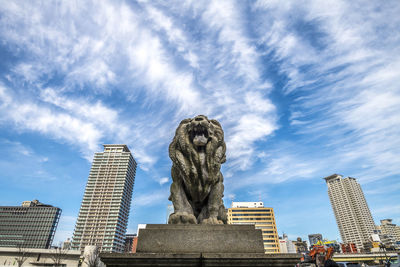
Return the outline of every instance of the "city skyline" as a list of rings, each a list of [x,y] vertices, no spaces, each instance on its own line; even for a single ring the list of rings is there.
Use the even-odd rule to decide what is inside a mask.
[[[312,1],[305,3],[297,1],[258,1],[173,2],[168,5],[158,1],[44,2],[4,2],[0,7],[0,138],[0,206],[15,206],[26,200],[36,199],[64,210],[53,243],[58,243],[72,236],[94,153],[101,151],[103,144],[127,144],[138,164],[128,224],[128,233],[135,233],[138,223],[164,223],[169,194],[171,161],[168,156],[168,147],[181,120],[203,114],[220,122],[225,134],[227,160],[220,170],[224,176],[226,208],[233,202],[260,201],[274,210],[278,234],[286,233],[292,241],[298,236],[308,241],[308,234],[318,233],[330,240],[340,238],[323,177],[336,173],[356,178],[361,185],[376,225],[383,219],[391,218],[395,224],[400,225],[400,115],[400,22],[398,1],[372,2],[350,1]]]

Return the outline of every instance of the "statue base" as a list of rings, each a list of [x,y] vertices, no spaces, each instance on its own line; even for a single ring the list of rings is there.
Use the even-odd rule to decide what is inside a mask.
[[[221,254],[211,253],[189,253],[185,254],[163,253],[103,253],[100,255],[101,261],[105,263],[107,267],[128,267],[132,266],[139,267],[161,266],[166,267],[189,267],[230,267],[234,266],[249,267],[263,266],[274,267],[284,267],[293,266],[300,262],[301,254],[279,254],[249,253],[225,253]]]
[[[145,229],[140,229],[138,237],[137,252],[150,253],[264,253],[264,248],[263,244],[262,233],[260,229],[255,229],[254,225],[210,225],[202,224],[198,225],[192,224],[167,224],[163,225],[159,224],[148,224]]]
[[[139,229],[137,249],[137,253],[102,253],[100,257],[107,267],[150,266],[216,266],[220,267],[227,266],[293,266],[300,261],[301,254],[264,254],[264,250],[261,230],[255,229],[253,225],[162,225],[148,224],[145,229]]]

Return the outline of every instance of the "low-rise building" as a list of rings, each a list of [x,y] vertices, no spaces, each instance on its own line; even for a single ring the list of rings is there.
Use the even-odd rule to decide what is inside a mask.
[[[358,253],[358,251],[355,243],[347,243],[345,244],[341,244],[341,247],[342,253]]]
[[[296,249],[296,253],[304,253],[308,251],[308,248],[307,241],[303,241],[301,237],[298,237],[296,241],[292,241]]]
[[[71,249],[71,239],[69,238],[66,239],[68,240],[65,240],[62,244],[61,248],[65,250],[67,250]]]
[[[395,243],[398,242],[400,242],[400,227],[393,223],[392,220],[393,219],[383,219],[385,220],[380,220],[381,223],[380,228],[382,234],[385,235],[389,236]]]
[[[262,231],[264,246],[265,253],[280,253],[280,245],[278,237],[273,208],[269,207],[264,207],[263,202],[233,202],[232,207],[228,209],[228,224],[254,224],[256,229],[261,229]]]
[[[311,246],[318,243],[318,242],[323,240],[322,236],[323,235],[318,233],[316,234],[312,234],[308,235],[309,240],[310,244],[310,246]]]
[[[284,233],[282,237],[279,237],[280,247],[280,252],[283,253],[296,253],[296,248],[292,241],[287,238],[289,237],[285,234]]]
[[[134,253],[136,252],[137,242],[137,234],[126,234],[125,237],[125,247],[124,252],[127,253]]]
[[[41,203],[37,200],[31,201],[24,201],[21,206],[0,206],[0,247],[9,247],[40,248],[45,249],[50,247],[52,243],[59,220],[61,213],[61,209],[53,206]]]

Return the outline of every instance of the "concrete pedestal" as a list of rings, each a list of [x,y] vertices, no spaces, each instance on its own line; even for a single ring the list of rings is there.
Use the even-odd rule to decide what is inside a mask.
[[[274,254],[268,255],[264,254],[264,250],[261,230],[254,228],[254,225],[147,225],[145,229],[140,229],[138,237],[137,253],[131,254],[113,254],[105,253],[101,254],[101,260],[105,263],[107,267],[143,266],[197,266],[201,267],[210,266],[222,267],[227,266],[293,266],[300,260],[301,254]]]
[[[263,244],[262,233],[260,229],[255,229],[253,225],[174,225],[168,224],[162,225],[150,224],[144,229],[140,229],[138,237],[137,252],[140,253],[227,253],[264,253],[264,248]]]
[[[301,254],[262,254],[258,253],[234,254],[226,253],[222,254],[204,253],[189,253],[185,254],[163,253],[132,253],[128,254],[110,253],[101,254],[101,260],[105,263],[107,267],[126,267],[130,266],[141,267],[159,266],[168,267],[174,266],[209,267],[240,267],[259,267],[263,266],[284,267],[291,267],[300,261]]]

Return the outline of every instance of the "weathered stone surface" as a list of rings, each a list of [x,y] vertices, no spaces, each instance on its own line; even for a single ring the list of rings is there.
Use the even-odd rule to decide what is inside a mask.
[[[226,212],[222,200],[224,188],[223,183],[223,177],[220,171],[221,164],[226,161],[225,153],[226,147],[224,140],[224,134],[221,126],[217,120],[209,120],[206,116],[200,115],[192,119],[186,119],[181,122],[177,129],[173,140],[169,147],[169,155],[173,163],[171,171],[172,180],[170,200],[174,203],[174,213],[170,215],[168,223],[173,224],[222,224],[227,222]]]
[[[264,248],[261,230],[254,228],[254,225],[194,225],[148,224],[145,229],[140,229],[138,239],[137,252],[150,253],[264,253]]]
[[[222,254],[214,253],[197,253],[185,254],[163,253],[137,253],[135,254],[105,253],[101,255],[101,260],[109,267],[116,267],[135,266],[139,267],[156,266],[163,266],[167,267],[174,266],[181,266],[212,267],[210,266],[220,267],[243,266],[241,267],[249,266],[253,267],[258,266],[284,267],[293,266],[300,261],[301,254],[274,254],[252,253],[242,254],[244,253],[226,253]]]

